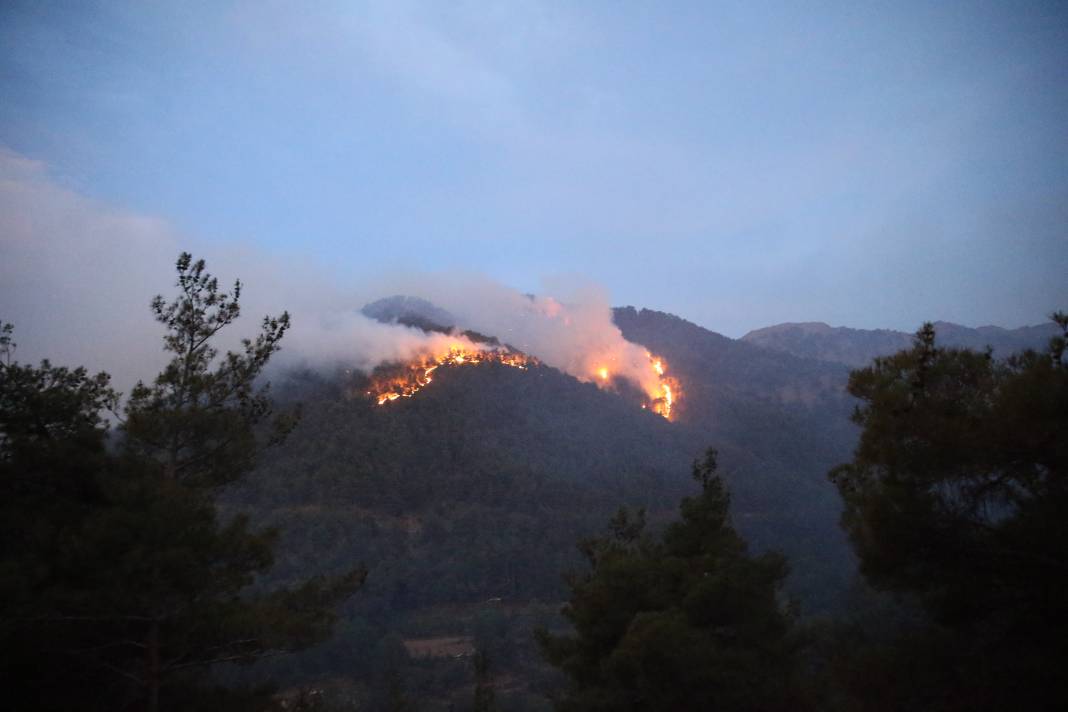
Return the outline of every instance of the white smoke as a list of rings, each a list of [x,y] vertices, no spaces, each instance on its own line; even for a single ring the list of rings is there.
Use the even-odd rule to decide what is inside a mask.
[[[608,382],[617,377],[629,379],[650,393],[657,392],[657,378],[650,366],[648,353],[644,348],[625,340],[619,328],[614,324],[608,295],[599,287],[578,279],[558,280],[545,284],[546,295],[527,295],[480,275],[439,274],[435,275],[398,275],[381,285],[381,289],[401,290],[404,294],[423,298],[455,315],[460,327],[495,336],[508,344],[582,380],[606,383],[598,374],[604,368],[610,376]]]
[[[477,350],[479,346],[465,337],[434,332],[428,333],[420,329],[397,324],[381,323],[349,309],[345,312],[323,313],[297,313],[293,315],[293,326],[285,341],[285,348],[276,361],[283,369],[297,365],[319,369],[354,368],[367,372],[384,363],[407,362],[420,355],[429,353],[442,354],[457,345],[467,350]]]
[[[262,316],[290,310],[293,325],[277,361],[282,366],[304,365],[327,369],[342,365],[369,371],[382,362],[406,361],[425,352],[443,353],[457,338],[392,324],[381,324],[358,312],[365,303],[398,293],[424,298],[456,315],[460,327],[490,335],[580,379],[598,381],[599,369],[656,390],[645,349],[625,341],[613,323],[606,293],[576,280],[546,285],[546,296],[531,297],[483,276],[454,274],[352,277],[343,284],[329,277],[323,268],[293,255],[269,255],[252,247],[205,245],[182,234],[163,221],[120,210],[88,198],[53,181],[44,165],[0,149],[0,319],[15,324],[19,360],[32,361],[47,357],[60,364],[79,365],[112,373],[117,388],[126,391],[139,379],[151,379],[166,360],[161,348],[162,327],[154,322],[147,306],[154,294],[173,295],[174,261],[183,249],[208,260],[208,269],[226,286],[239,276],[244,283],[242,320],[228,331],[221,347],[237,347],[239,337],[254,335]]]

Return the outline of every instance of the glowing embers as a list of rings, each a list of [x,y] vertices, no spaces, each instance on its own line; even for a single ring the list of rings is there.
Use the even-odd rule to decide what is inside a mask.
[[[428,354],[397,369],[389,369],[389,374],[373,378],[371,388],[366,393],[381,405],[397,399],[411,397],[432,382],[436,370],[441,367],[477,365],[487,363],[494,363],[520,369],[525,369],[538,363],[537,359],[518,352],[506,350],[479,350],[453,344],[446,353],[438,354]]]
[[[666,375],[666,368],[662,359],[647,353],[648,365],[648,372],[642,375],[640,385],[647,401],[642,404],[642,409],[648,409],[671,421],[674,406],[680,394],[679,384],[677,379]],[[607,366],[597,366],[594,370],[594,381],[603,387],[614,388],[613,374]]]
[[[434,381],[438,368],[470,366],[491,363],[521,369],[540,364],[537,358],[504,347],[482,349],[477,346],[452,343],[445,352],[436,354],[428,353],[405,364],[397,364],[377,369],[365,394],[381,405],[402,398],[410,398]],[[679,382],[666,374],[667,368],[663,360],[646,352],[639,362],[632,363],[626,376],[612,366],[618,362],[610,356],[590,358],[584,370],[588,375],[580,380],[592,381],[601,388],[614,391],[627,390],[623,383],[629,382],[639,386],[642,397],[641,408],[650,410],[670,421],[680,396]]]

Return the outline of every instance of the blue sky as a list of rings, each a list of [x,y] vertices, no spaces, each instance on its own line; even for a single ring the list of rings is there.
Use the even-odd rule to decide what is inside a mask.
[[[199,244],[240,244],[276,257],[317,261],[342,281],[398,269],[476,271],[523,290],[540,291],[543,279],[578,274],[605,286],[614,302],[667,310],[732,336],[775,322],[813,320],[853,326],[913,329],[926,318],[1011,326],[1037,322],[1052,309],[1068,307],[1068,3],[724,3],[254,2],[108,3],[8,2],[0,6],[0,147],[46,167],[48,180],[99,205],[160,221]]]

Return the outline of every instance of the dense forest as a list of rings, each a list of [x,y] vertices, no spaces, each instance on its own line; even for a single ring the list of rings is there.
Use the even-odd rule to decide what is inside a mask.
[[[602,389],[544,365],[444,368],[420,395],[381,406],[364,396],[373,374],[339,364],[332,370],[267,371],[289,328],[288,314],[266,318],[238,352],[220,353],[216,344],[240,315],[241,284],[225,290],[200,261],[180,256],[175,294],[150,304],[171,360],[157,378],[120,397],[104,373],[17,361],[17,330],[3,323],[0,344],[0,627],[3,683],[13,710],[544,710],[817,709],[844,710],[1062,708],[1068,699],[1061,663],[1065,658],[1068,479],[1068,316],[1034,333],[1044,341],[1009,355],[943,344],[928,324],[905,346],[856,368],[716,334],[671,315],[626,307],[613,312],[622,336],[664,357],[685,389],[672,422],[638,407],[632,394]],[[419,328],[448,331],[447,312],[424,312]],[[370,316],[385,321],[411,317],[380,307]]]

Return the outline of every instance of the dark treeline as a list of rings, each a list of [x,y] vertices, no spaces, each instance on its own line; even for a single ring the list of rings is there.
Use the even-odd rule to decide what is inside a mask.
[[[109,438],[104,411],[115,413],[120,396],[109,387],[109,376],[42,363],[35,367],[14,362],[13,327],[4,324],[0,381],[0,629],[5,705],[13,709],[233,709],[270,698],[264,691],[224,689],[210,679],[212,665],[243,663],[312,645],[329,634],[335,604],[358,588],[365,572],[357,568],[335,578],[317,578],[292,586],[260,591],[251,584],[271,565],[276,531],[251,529],[247,516],[219,519],[214,500],[219,489],[239,479],[253,467],[258,448],[284,437],[294,421],[291,413],[274,414],[266,392],[254,384],[288,327],[288,316],[265,318],[259,335],[244,342],[244,351],[219,358],[211,340],[239,315],[240,282],[227,292],[186,253],[177,262],[179,294],[172,302],[157,296],[151,310],[166,329],[163,345],[173,358],[152,384],[138,383],[126,401],[116,437]]]
[[[261,375],[288,328],[288,315],[266,319],[238,353],[218,354],[213,340],[239,316],[240,282],[224,292],[202,263],[184,254],[178,261],[177,295],[151,303],[172,360],[158,377],[121,400],[103,373],[18,362],[11,324],[0,331],[0,660],[6,707],[16,710],[355,710],[741,710],[1062,709],[1068,701],[1063,634],[1067,621],[1068,316],[1053,315],[1062,332],[1046,348],[996,360],[990,353],[939,347],[930,325],[918,332],[913,346],[850,374],[860,438],[852,457],[819,485],[804,473],[823,468],[850,433],[846,424],[810,422],[812,442],[803,442],[806,409],[779,410],[747,389],[746,379],[774,380],[774,361],[754,350],[739,361],[715,355],[750,346],[687,340],[683,322],[656,333],[636,312],[616,314],[629,338],[659,340],[676,368],[709,371],[707,384],[688,373],[688,421],[669,424],[618,397],[544,367],[455,369],[401,408],[375,408],[361,396],[364,375],[296,373],[271,398]],[[828,534],[838,515],[825,496],[836,489],[859,571],[848,591],[849,566]],[[801,363],[814,392],[837,372]],[[699,439],[718,447],[687,467]],[[840,400],[828,410],[844,422]]]

